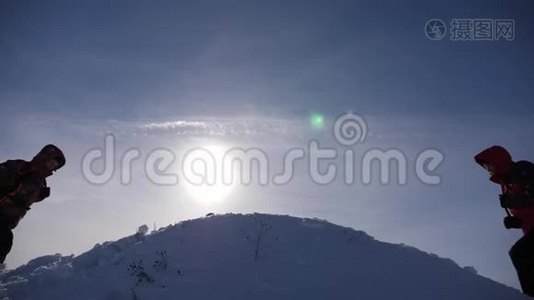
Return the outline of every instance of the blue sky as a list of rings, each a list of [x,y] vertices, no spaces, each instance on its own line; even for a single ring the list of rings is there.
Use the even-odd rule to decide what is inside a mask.
[[[0,145],[0,159],[30,158],[46,143],[54,142],[65,150],[69,164],[49,181],[54,195],[45,202],[35,206],[17,228],[15,246],[7,261],[13,267],[35,256],[54,252],[79,253],[97,243],[129,234],[142,224],[162,226],[179,220],[201,216],[209,212],[267,212],[318,217],[366,231],[379,239],[409,244],[477,268],[481,274],[517,287],[515,275],[507,257],[507,250],[521,234],[501,228],[502,213],[497,201],[498,188],[487,183],[487,175],[473,163],[472,156],[487,146],[500,143],[510,149],[515,158],[534,160],[533,143],[531,137],[534,88],[533,4],[529,1],[442,2],[413,1],[409,4],[392,1],[163,1],[150,2],[131,1],[75,3],[71,1],[0,1],[0,98],[2,102],[0,136],[5,142]],[[425,186],[411,176],[405,186],[372,184],[346,186],[338,182],[320,187],[307,180],[303,169],[292,183],[282,187],[237,187],[223,202],[200,202],[181,187],[156,187],[140,174],[128,187],[120,184],[117,173],[107,185],[95,186],[84,180],[80,168],[83,155],[92,148],[102,147],[104,132],[116,133],[119,152],[135,146],[145,155],[159,146],[175,149],[179,156],[191,147],[202,145],[253,146],[268,150],[274,160],[280,160],[287,149],[304,145],[314,137],[326,146],[339,147],[331,140],[329,128],[319,132],[308,129],[307,118],[312,111],[322,113],[328,126],[346,110],[365,116],[372,134],[362,148],[401,149],[412,163],[416,154],[426,148],[438,148],[446,157],[439,170],[443,182],[437,186]],[[424,35],[424,24],[434,17],[449,23],[453,18],[515,19],[515,41],[473,42],[431,41]],[[175,122],[180,120],[232,124],[244,130],[239,134],[130,134],[149,123]],[[278,124],[288,126],[289,132],[270,131],[254,134],[265,125],[270,128]]]

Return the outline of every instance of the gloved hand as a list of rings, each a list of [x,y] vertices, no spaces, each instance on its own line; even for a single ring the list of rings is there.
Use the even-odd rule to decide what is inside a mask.
[[[41,187],[40,191],[39,196],[36,200],[35,202],[37,202],[41,201],[50,196],[50,188],[48,187]]]
[[[522,223],[520,219],[516,217],[512,216],[506,216],[503,221],[506,229],[517,229],[521,228]]]

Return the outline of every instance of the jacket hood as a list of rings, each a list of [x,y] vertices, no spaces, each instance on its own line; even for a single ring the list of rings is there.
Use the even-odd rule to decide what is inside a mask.
[[[57,146],[50,144],[42,148],[38,154],[33,157],[32,162],[40,161],[55,160],[58,164],[55,169],[56,170],[64,166],[66,161],[63,153]]]
[[[474,159],[479,165],[483,166],[483,164],[487,163],[491,164],[495,167],[495,171],[490,178],[490,180],[497,183],[501,183],[509,174],[512,168],[513,162],[510,154],[507,150],[500,146],[493,146],[488,148],[476,155]]]

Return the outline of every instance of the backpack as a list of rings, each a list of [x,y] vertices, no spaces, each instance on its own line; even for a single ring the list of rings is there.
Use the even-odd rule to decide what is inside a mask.
[[[8,198],[13,196],[17,193],[21,186],[22,177],[29,173],[31,169],[30,163],[23,160],[9,160],[0,164],[0,204]]]
[[[0,225],[14,228],[29,209],[30,205],[43,199],[49,195],[42,193],[47,191],[46,180],[37,176],[32,171],[28,162],[21,160],[10,160],[0,164]]]
[[[523,160],[521,161],[515,162],[512,168],[511,176],[509,181],[521,184],[524,188],[526,193],[530,198],[534,200],[534,164],[528,161]]]

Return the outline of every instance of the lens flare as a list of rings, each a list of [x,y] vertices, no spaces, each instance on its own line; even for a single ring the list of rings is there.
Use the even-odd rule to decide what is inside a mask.
[[[323,115],[319,113],[314,112],[310,114],[309,121],[312,128],[316,130],[320,130],[324,128],[324,117]]]

